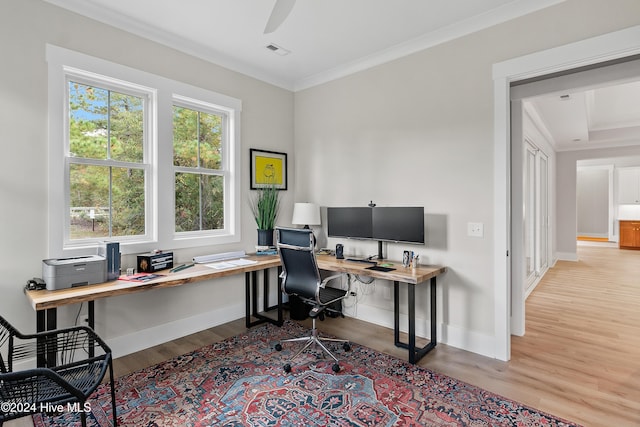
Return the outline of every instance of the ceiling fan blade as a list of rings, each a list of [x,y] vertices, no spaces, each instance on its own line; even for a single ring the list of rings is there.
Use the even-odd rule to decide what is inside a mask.
[[[276,30],[285,20],[290,13],[292,9],[295,4],[296,0],[277,0],[274,6],[268,21],[264,30],[264,34],[270,33]]]

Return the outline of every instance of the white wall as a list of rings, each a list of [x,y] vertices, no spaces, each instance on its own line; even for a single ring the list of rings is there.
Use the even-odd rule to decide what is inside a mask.
[[[577,183],[577,166],[579,161],[581,165],[605,164],[622,165],[635,163],[640,153],[640,147],[621,147],[609,149],[581,150],[557,153],[557,195],[556,199],[557,207],[557,249],[559,259],[577,260],[577,245],[576,241],[577,225],[577,209],[576,205]],[[609,160],[611,157],[618,160]],[[627,163],[623,160],[627,158]]]
[[[26,279],[40,275],[40,260],[47,257],[46,183],[47,147],[47,117],[45,45],[49,43],[230,95],[243,101],[242,125],[243,177],[248,176],[248,148],[265,148],[290,153],[291,190],[286,192],[280,223],[288,224],[294,199],[318,202],[323,205],[364,205],[373,199],[378,205],[422,204],[427,212],[427,244],[418,250],[425,261],[449,265],[450,271],[439,281],[439,324],[444,342],[487,355],[494,355],[493,229],[505,224],[493,224],[493,95],[492,64],[502,61],[634,25],[640,23],[640,1],[616,0],[616,8],[600,0],[570,0],[530,15],[330,83],[294,94],[35,0],[0,0],[0,141],[5,153],[0,160],[0,255],[4,261],[0,269],[0,313],[28,332],[35,330],[35,316],[21,291]],[[97,328],[122,354],[147,344],[146,338],[166,339],[243,315],[244,296],[241,276],[218,281],[109,299],[96,303]],[[356,315],[389,326],[391,317],[390,301],[385,300],[385,283],[379,283],[371,296],[362,301]],[[243,241],[239,247],[200,248],[176,253],[179,262],[199,253],[252,248],[255,243],[255,226],[247,209],[243,213]],[[484,222],[484,238],[471,238],[466,235],[467,222]],[[418,308],[418,333],[425,336],[428,328],[426,311]],[[348,250],[373,254],[374,246],[347,244]],[[389,257],[399,258],[403,245],[389,245]],[[67,322],[75,313],[75,308],[62,313]],[[426,289],[420,288],[418,298],[424,302]],[[245,200],[248,195],[248,183],[243,183]]]
[[[577,189],[576,193],[577,215],[577,235],[581,236],[600,237],[608,238],[609,228],[609,170],[602,168],[578,168],[577,173]]]
[[[427,214],[427,236],[435,238],[418,250],[424,260],[449,266],[449,271],[438,280],[439,327],[443,342],[488,355],[495,355],[494,324],[493,229],[505,224],[493,224],[493,97],[492,64],[632,25],[640,20],[640,3],[631,1],[616,2],[616,9],[595,1],[568,1],[533,14],[324,85],[296,93],[296,197],[326,206],[350,205],[364,206],[371,200],[381,205],[406,204],[424,204]],[[362,299],[356,313],[358,317],[385,325],[392,324],[391,312],[385,309],[385,282],[377,282],[375,293]],[[467,237],[467,222],[483,222],[484,238]],[[372,245],[347,242],[347,250],[361,254],[375,253]],[[418,309],[418,333],[428,335],[428,322],[425,310]],[[389,256],[398,259],[404,246],[394,245],[389,247]],[[421,302],[426,302],[426,287],[420,287],[417,295]]]
[[[289,153],[293,161],[293,93],[284,90],[77,15],[38,0],[1,0],[0,8],[0,141],[3,151],[0,161],[0,255],[0,314],[26,332],[35,331],[35,313],[28,304],[22,289],[28,278],[41,275],[41,260],[47,257],[47,65],[45,61],[45,47],[47,43],[59,46],[235,97],[243,101],[241,137],[242,145],[242,240],[240,244],[175,251],[177,262],[187,261],[194,255],[241,249],[251,251],[256,243],[256,227],[246,203],[249,195],[249,148],[261,148]],[[96,326],[99,333],[109,340],[117,354],[122,354],[148,345],[244,316],[244,276],[236,277],[103,300],[96,303]],[[293,194],[292,190],[284,192],[282,220],[289,223]],[[60,309],[60,327],[70,323],[78,308]],[[132,256],[123,259],[123,264],[132,266],[135,261]]]

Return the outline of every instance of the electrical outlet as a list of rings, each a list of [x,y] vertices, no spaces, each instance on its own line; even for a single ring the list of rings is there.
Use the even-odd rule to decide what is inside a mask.
[[[468,231],[468,236],[473,237],[483,237],[484,235],[483,223],[475,223],[469,222],[467,227]]]
[[[81,315],[79,318],[79,325],[82,326],[88,326],[89,324],[89,320],[88,315],[84,314],[86,315]]]

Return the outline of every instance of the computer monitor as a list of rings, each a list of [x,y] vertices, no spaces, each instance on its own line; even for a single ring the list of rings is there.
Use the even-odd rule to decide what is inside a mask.
[[[338,237],[360,239],[372,239],[372,217],[371,208],[367,207],[327,207],[328,237]]]
[[[421,244],[425,243],[424,232],[424,207],[327,207],[328,236],[361,239],[368,239],[384,241]]]
[[[425,244],[424,229],[424,207],[374,207],[372,210],[372,238],[375,240],[421,244]]]

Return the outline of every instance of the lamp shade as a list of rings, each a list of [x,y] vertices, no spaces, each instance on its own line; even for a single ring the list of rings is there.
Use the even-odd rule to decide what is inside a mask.
[[[313,203],[295,203],[294,208],[292,222],[293,225],[321,225],[320,207]]]

